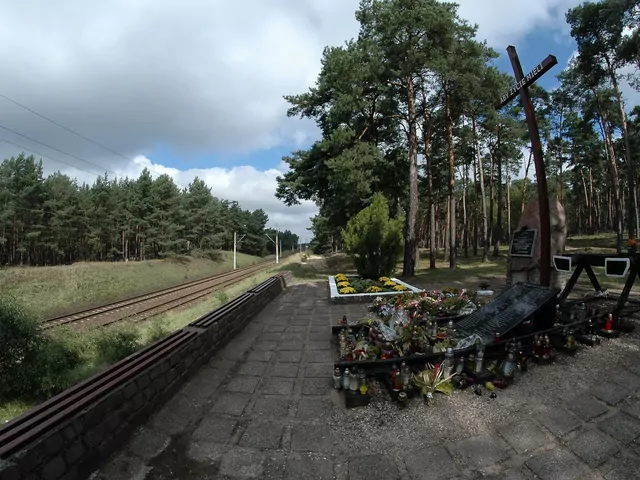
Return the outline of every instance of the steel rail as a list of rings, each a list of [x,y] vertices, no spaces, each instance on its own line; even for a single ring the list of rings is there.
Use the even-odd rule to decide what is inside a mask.
[[[196,280],[180,285],[163,289],[150,293],[138,295],[127,299],[109,303],[101,306],[81,310],[70,314],[62,315],[45,320],[41,323],[41,327],[46,330],[68,324],[83,322],[103,315],[107,315],[119,310],[132,307],[142,303],[173,294],[177,294],[201,285],[207,286],[186,296],[205,291],[208,293],[217,287],[229,285],[229,280],[233,280],[232,284],[241,281],[255,273],[276,264],[270,261],[258,264]],[[120,317],[117,321],[151,310],[150,308]],[[170,302],[180,301],[182,297],[170,299]],[[166,302],[152,307],[155,308],[170,303]]]

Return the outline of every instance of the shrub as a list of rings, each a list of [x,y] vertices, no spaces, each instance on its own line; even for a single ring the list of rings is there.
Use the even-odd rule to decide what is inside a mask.
[[[17,303],[13,298],[0,298],[0,399],[33,399],[61,391],[69,385],[69,372],[78,366],[82,360],[82,353],[74,336],[48,336],[39,328],[39,322]]]
[[[347,227],[342,231],[342,237],[347,253],[352,257],[360,277],[371,279],[377,279],[382,276],[391,276],[402,253],[403,245],[402,229],[403,225],[403,219],[390,219],[388,202],[382,194],[376,193],[373,197],[370,205],[362,210],[347,223]]]
[[[112,364],[129,356],[137,351],[141,346],[141,342],[140,333],[134,328],[130,326],[115,326],[101,330],[98,334],[95,341],[98,358],[99,361],[105,364]]]

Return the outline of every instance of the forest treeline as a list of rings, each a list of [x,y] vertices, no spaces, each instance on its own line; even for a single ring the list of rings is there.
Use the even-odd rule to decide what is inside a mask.
[[[308,149],[296,151],[284,159],[291,169],[280,178],[276,196],[289,205],[312,199],[319,205],[319,213],[313,220],[314,244],[321,250],[341,248],[340,233],[349,219],[368,204],[375,193],[381,191],[390,202],[392,216],[405,217],[404,275],[414,274],[418,247],[429,247],[431,268],[435,268],[437,249],[447,249],[450,267],[455,267],[459,249],[465,255],[482,253],[485,260],[509,239],[527,199],[536,193],[536,185],[519,174],[534,175],[527,128],[519,98],[496,112],[494,104],[514,83],[513,77],[498,70],[494,63],[499,54],[476,36],[477,27],[459,16],[457,4],[432,0],[361,0],[356,15],[360,28],[358,36],[337,47],[325,47],[317,83],[305,93],[288,96],[288,115],[314,119],[323,136]],[[638,173],[634,165],[640,146],[640,107],[629,105],[621,87],[628,81],[637,90],[640,61],[639,0],[603,0],[585,3],[566,12],[566,19],[578,51],[567,68],[555,67],[559,85],[549,92],[535,84],[530,90],[537,116],[546,165],[550,197],[557,197],[566,209],[570,234],[616,231],[619,250],[627,236],[638,237]],[[536,65],[524,65],[525,74]],[[542,53],[539,62],[551,52]]]
[[[275,245],[268,237],[274,238],[274,231],[266,228],[268,217],[264,210],[246,211],[236,202],[216,198],[203,180],[197,178],[184,189],[179,188],[169,175],[161,175],[154,179],[146,168],[137,179],[110,180],[106,175],[97,179],[92,185],[82,184],[59,172],[44,178],[42,164],[33,157],[22,154],[3,161],[0,167],[0,265],[29,265],[33,266],[67,264],[79,261],[114,261],[164,258],[170,255],[200,255],[214,258],[217,250],[232,250],[234,230],[242,240],[238,244],[238,251],[257,256],[275,253]],[[298,244],[298,237],[287,230],[278,234],[283,249],[289,250]]]

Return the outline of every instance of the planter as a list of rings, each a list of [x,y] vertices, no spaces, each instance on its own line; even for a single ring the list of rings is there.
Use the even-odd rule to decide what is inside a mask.
[[[403,292],[394,291],[371,293],[340,294],[335,279],[333,275],[328,277],[329,283],[329,291],[330,301],[333,303],[343,304],[352,303],[365,303],[370,302],[377,297],[394,296],[403,293]],[[405,292],[414,293],[421,293],[423,290],[408,284],[396,278],[391,278],[392,281],[403,286],[407,289]],[[353,279],[360,278],[354,275],[347,275],[347,278]]]

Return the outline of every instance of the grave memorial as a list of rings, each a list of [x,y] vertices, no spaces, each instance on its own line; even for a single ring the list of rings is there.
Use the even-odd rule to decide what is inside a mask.
[[[534,198],[527,203],[511,240],[507,265],[507,287],[520,282],[539,283],[540,271],[542,267],[540,230],[541,224],[539,213],[539,204],[538,199]],[[557,199],[550,201],[550,229],[551,233],[550,250],[552,257],[562,254],[565,248],[567,235],[566,216],[564,209]],[[556,288],[564,288],[566,274],[554,268],[550,273],[550,285]]]
[[[539,283],[544,286],[549,286],[551,277],[551,252],[550,211],[545,167],[542,148],[534,107],[527,88],[558,63],[555,56],[550,55],[525,76],[522,69],[516,50],[514,46],[508,46],[507,50],[515,76],[516,83],[509,92],[503,95],[494,106],[498,111],[519,95],[524,108],[535,166],[538,192],[540,226],[539,230],[540,242],[540,258]]]

